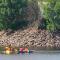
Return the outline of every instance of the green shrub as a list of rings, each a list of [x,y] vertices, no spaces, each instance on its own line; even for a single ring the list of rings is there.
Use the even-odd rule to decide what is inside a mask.
[[[56,0],[48,0],[50,1],[46,0],[48,1],[44,2],[48,4],[43,4],[43,1],[41,5],[42,5],[43,15],[44,19],[45,17],[46,23],[46,29],[47,29],[52,32],[57,30],[60,29],[60,2]]]

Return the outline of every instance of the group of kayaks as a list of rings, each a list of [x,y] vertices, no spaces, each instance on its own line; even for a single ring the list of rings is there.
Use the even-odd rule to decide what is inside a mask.
[[[15,54],[26,53],[32,53],[34,51],[32,51],[27,48],[18,48],[20,49],[15,48],[5,47],[5,50],[0,52],[3,54]]]

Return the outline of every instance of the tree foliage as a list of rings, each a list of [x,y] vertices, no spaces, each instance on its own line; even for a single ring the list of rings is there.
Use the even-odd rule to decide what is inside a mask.
[[[1,29],[8,29],[8,28],[15,29],[18,28],[18,25],[19,27],[23,26],[23,24],[26,24],[25,20],[22,17],[23,14],[22,14],[22,11],[24,7],[26,7],[27,6],[27,0],[0,0],[0,31]],[[24,22],[21,21],[24,21]],[[22,23],[24,23],[22,24]],[[25,25],[24,25],[25,26]]]
[[[0,30],[4,29],[8,29],[8,28],[16,30],[14,29],[17,29],[27,26],[28,22],[28,20],[32,21],[31,20],[36,20],[34,19],[38,20],[38,16],[39,12],[37,9],[38,8],[35,8],[36,7],[40,7],[40,13],[41,15],[44,19],[44,23],[41,24],[41,28],[42,26],[50,31],[54,31],[60,29],[60,2],[57,0],[0,0]],[[36,10],[33,11],[32,9],[31,11],[32,11],[35,13],[33,15],[33,13],[31,13],[32,15],[30,15],[30,17],[31,19],[26,20],[24,17],[26,14],[23,13],[27,13],[25,12],[24,11],[24,7],[25,9],[28,5],[27,6],[28,2],[32,2],[33,3],[38,2],[37,5],[39,6],[36,6],[35,5],[36,4],[31,4],[34,5],[34,6],[35,7],[32,6],[31,7]],[[35,24],[33,25],[37,25],[39,24]],[[33,16],[33,19],[31,17],[32,16]],[[28,14],[29,12],[29,11],[27,12]],[[27,17],[29,17],[28,15]],[[27,9],[28,11],[28,8]],[[35,14],[37,14],[35,15],[34,15]]]
[[[59,30],[60,28],[60,2],[57,0],[49,0],[43,1],[45,0],[41,1],[39,0],[40,4],[40,6],[42,9],[42,14],[45,19],[46,23],[46,29],[47,29],[52,32],[53,31]]]

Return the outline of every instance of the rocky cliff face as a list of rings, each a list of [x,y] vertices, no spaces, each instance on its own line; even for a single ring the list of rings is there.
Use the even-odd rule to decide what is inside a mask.
[[[38,30],[34,28],[29,28],[27,29],[26,29],[22,31],[20,30],[16,31],[10,35],[7,36],[5,32],[3,35],[3,32],[0,32],[0,46],[9,46],[10,45],[12,47],[28,47],[28,48],[37,50],[44,49],[60,49],[60,37],[55,35],[53,38],[53,35],[46,30],[40,30],[42,29]]]

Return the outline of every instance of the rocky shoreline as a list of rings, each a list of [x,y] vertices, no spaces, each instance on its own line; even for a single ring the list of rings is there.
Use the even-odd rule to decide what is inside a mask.
[[[60,47],[60,36],[56,35],[54,36],[46,30],[42,30],[40,29],[38,30],[34,28],[27,28],[29,29],[15,31],[15,32],[7,36],[5,32],[4,34],[4,31],[1,31],[0,34],[0,46],[9,46],[10,45],[12,47],[28,47],[29,49],[40,50],[42,49],[47,50],[51,50],[58,49],[59,51]]]

